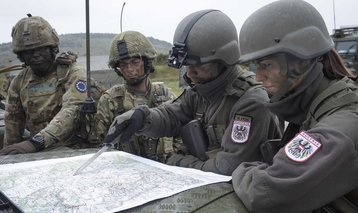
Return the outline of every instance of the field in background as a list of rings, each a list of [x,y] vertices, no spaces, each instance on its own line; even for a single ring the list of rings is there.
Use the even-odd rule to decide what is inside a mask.
[[[179,70],[177,69],[171,68],[166,65],[162,65],[156,64],[155,67],[155,72],[150,75],[150,78],[152,82],[164,82],[165,85],[171,89],[174,94],[178,96],[182,93],[183,89],[179,87]],[[115,84],[119,84],[123,83],[123,79],[120,77],[112,70],[106,69],[108,70],[102,70],[92,71],[91,73],[91,77],[95,79],[96,81],[106,89],[107,89],[115,85]]]
[[[164,82],[165,85],[171,89],[174,94],[178,96],[182,93],[183,89],[179,87],[179,70],[177,69],[171,68],[166,65],[156,65],[155,68],[156,69],[155,72],[150,75],[152,82]]]

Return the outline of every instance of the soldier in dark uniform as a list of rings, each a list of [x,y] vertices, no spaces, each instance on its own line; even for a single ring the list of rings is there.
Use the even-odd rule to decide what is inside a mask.
[[[301,0],[281,0],[267,5],[253,13],[245,22],[240,33],[241,62],[255,62],[257,67],[256,79],[261,82],[272,96],[267,107],[280,118],[289,122],[278,151],[274,156],[272,165],[266,162],[244,162],[235,170],[232,176],[234,189],[250,212],[259,212],[272,213],[283,212],[287,213],[322,212],[358,212],[358,133],[356,125],[358,124],[358,92],[357,84],[353,81],[354,77],[347,69],[334,48],[334,44],[329,34],[323,18],[313,6]]]
[[[71,145],[70,137],[74,134],[75,124],[75,119],[79,105],[85,100],[87,87],[86,84],[86,74],[83,67],[75,63],[77,56],[70,53],[64,53],[56,58],[58,51],[59,39],[57,33],[46,20],[41,17],[28,15],[30,16],[22,19],[14,26],[12,33],[12,45],[13,51],[21,61],[25,63],[25,68],[12,80],[8,90],[6,101],[4,147],[0,152],[0,154],[12,154],[36,152],[55,147]],[[25,129],[29,130],[30,134],[30,138],[23,138]]]
[[[186,70],[185,78],[190,86],[178,99],[171,103],[166,103],[156,108],[139,107],[116,118],[111,127],[107,136],[114,138],[121,134],[121,141],[134,133],[151,137],[173,136],[181,133],[187,149],[181,149],[179,153],[175,154],[168,159],[167,164],[193,168],[228,175],[243,161],[261,160],[259,146],[264,140],[280,137],[274,118],[270,112],[264,107],[264,103],[268,102],[268,95],[262,87],[255,79],[255,75],[251,72],[242,69],[237,65],[239,54],[237,31],[233,23],[229,17],[220,11],[216,10],[204,10],[190,14],[181,21],[177,27],[173,42],[174,46],[168,60],[168,65],[178,68],[184,66]],[[195,145],[205,146],[206,157],[194,155],[192,150]],[[193,136],[190,146],[184,139],[188,135]],[[202,131],[203,138],[198,133]],[[193,123],[194,125],[184,128]]]

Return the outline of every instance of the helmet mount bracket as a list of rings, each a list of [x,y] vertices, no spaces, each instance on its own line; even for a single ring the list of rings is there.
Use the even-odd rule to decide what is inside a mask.
[[[186,59],[188,58],[188,55],[186,47],[186,41],[189,34],[191,30],[195,24],[200,18],[209,13],[215,11],[219,11],[217,10],[203,10],[191,19],[185,27],[180,36],[178,40],[174,42],[174,45],[169,53],[168,60],[168,66],[179,69],[180,68],[186,63]]]

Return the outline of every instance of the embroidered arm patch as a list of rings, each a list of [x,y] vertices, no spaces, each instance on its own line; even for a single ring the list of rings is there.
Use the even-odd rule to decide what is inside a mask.
[[[82,93],[86,92],[87,88],[86,82],[82,80],[77,80],[77,82],[75,84],[76,90]]]
[[[236,143],[245,143],[248,139],[250,131],[251,122],[251,118],[246,116],[238,115],[236,115],[233,124],[231,135],[231,139]]]
[[[316,140],[310,136],[305,132],[302,131],[293,138],[290,142],[286,144],[285,148],[285,152],[289,159],[290,159],[297,162],[304,162],[314,155],[321,147],[321,143]]]

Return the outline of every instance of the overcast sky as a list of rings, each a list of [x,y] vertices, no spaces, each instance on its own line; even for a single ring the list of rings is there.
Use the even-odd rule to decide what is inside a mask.
[[[123,3],[126,2],[124,9],[122,30],[137,30],[145,35],[149,36],[172,43],[173,34],[178,23],[187,15],[193,12],[204,9],[219,9],[228,15],[236,25],[238,32],[246,18],[254,11],[275,0],[125,0],[90,0],[90,31],[94,33],[120,33],[120,14]],[[49,21],[59,34],[76,33],[85,33],[86,29],[85,22],[85,0],[0,0],[0,43],[11,42],[11,30],[17,21],[26,16],[27,13],[40,16]],[[336,27],[351,25],[358,25],[358,0],[305,0],[318,9],[325,20],[330,33],[336,24]]]

